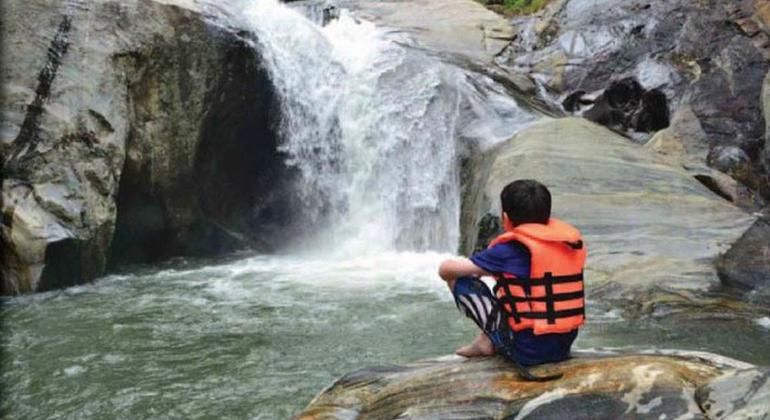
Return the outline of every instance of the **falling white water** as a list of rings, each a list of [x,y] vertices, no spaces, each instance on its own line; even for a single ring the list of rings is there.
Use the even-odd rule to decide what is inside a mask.
[[[523,123],[531,120],[502,89],[486,77],[461,70],[410,46],[414,42],[404,35],[361,20],[342,10],[338,19],[321,26],[275,0],[238,1],[240,25],[254,33],[258,49],[282,102],[281,149],[288,157],[288,163],[299,171],[303,180],[298,192],[304,204],[303,214],[310,226],[322,226],[322,248],[343,252],[406,250],[455,250],[459,239],[459,196],[458,152],[461,140],[491,142],[509,137]]]

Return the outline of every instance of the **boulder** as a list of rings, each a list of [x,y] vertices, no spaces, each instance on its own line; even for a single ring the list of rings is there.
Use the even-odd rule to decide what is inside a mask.
[[[770,368],[764,367],[755,367],[729,371],[711,382],[698,388],[696,398],[708,419],[760,419],[770,417]]]
[[[517,179],[538,179],[553,192],[553,215],[573,223],[584,233],[589,252],[586,274],[587,297],[598,305],[613,302],[631,315],[660,315],[686,311],[693,306],[699,306],[699,314],[726,314],[725,307],[741,307],[723,296],[713,297],[711,291],[721,286],[713,261],[751,226],[755,218],[713,193],[680,167],[669,166],[656,154],[603,127],[583,119],[566,118],[535,123],[506,142],[479,155],[466,165],[463,181],[464,192],[461,215],[461,252],[467,254],[484,245],[479,239],[480,230],[488,238],[491,219],[499,216],[499,193],[508,182]]]
[[[247,246],[265,246],[278,233],[275,222],[289,217],[290,199],[278,192],[293,176],[277,156],[273,123],[277,116],[272,86],[253,48],[234,31],[208,22],[198,2],[184,0],[78,1],[29,0],[5,2],[2,8],[2,83],[0,143],[2,193],[0,218],[0,284],[5,295],[84,283],[104,273],[109,264],[149,261],[174,255],[210,254]]]
[[[372,0],[342,0],[340,6],[354,10],[356,14],[381,26],[405,33],[408,37],[401,40],[405,45],[427,50],[444,61],[490,77],[503,86],[510,95],[516,98],[520,105],[548,115],[563,115],[561,110],[544,100],[537,94],[538,88],[530,74],[514,71],[507,67],[498,65],[498,58],[516,38],[513,27],[507,19],[486,8],[476,0],[415,0],[392,2],[387,2]]]
[[[365,369],[345,375],[320,393],[297,418],[302,419],[418,419],[441,418],[464,419],[490,418],[503,419],[594,419],[727,418],[739,414],[752,414],[759,418],[770,414],[768,379],[767,370],[713,354],[671,351],[662,351],[657,353],[581,352],[566,362],[535,368],[534,372],[540,374],[560,372],[565,375],[559,380],[541,383],[523,381],[509,364],[498,358],[465,359],[454,357],[423,361],[407,365]]]
[[[755,300],[762,300],[770,307],[770,223],[765,220],[758,220],[739,240],[735,242],[729,250],[717,260],[717,267],[720,277],[725,284],[750,293],[750,297]]]
[[[726,173],[707,165],[709,156],[714,158],[715,154],[709,152],[707,137],[697,117],[687,105],[679,108],[673,117],[671,126],[658,132],[646,143],[645,147],[654,151],[669,164],[683,167],[699,181],[716,194],[732,202],[742,208],[752,212],[761,210],[766,204],[760,193],[737,181]],[[720,152],[721,147],[715,147],[715,151]],[[738,154],[744,153],[738,148]]]
[[[506,48],[514,36],[511,26],[506,19],[487,9],[476,1],[470,0],[418,0],[391,2],[365,0],[361,1],[342,3],[354,9],[362,16],[383,26],[397,28],[406,32],[413,36],[421,46],[435,52],[453,56],[460,59],[487,64],[491,64],[496,56]]]
[[[645,91],[657,92],[646,108],[652,111],[652,118],[643,124],[624,123],[623,115],[630,115],[640,107],[635,104],[619,115],[602,100],[594,102],[598,109],[591,111],[593,100],[588,100],[576,115],[585,115],[595,121],[624,130],[633,140],[646,141],[657,131],[667,126],[665,116],[684,112],[689,118],[673,118],[671,128],[676,131],[679,124],[687,124],[681,131],[690,131],[693,117],[703,135],[684,141],[683,148],[693,159],[727,173],[767,199],[770,195],[767,178],[767,154],[763,153],[765,128],[762,119],[762,84],[769,67],[770,37],[763,31],[767,5],[764,0],[747,1],[711,0],[695,2],[683,0],[562,0],[553,2],[546,12],[514,21],[517,38],[499,58],[512,71],[528,75],[540,83],[546,96],[556,103],[574,104],[575,97],[602,98],[622,80],[635,79]],[[573,106],[564,106],[569,112],[577,111]],[[701,147],[692,147],[694,142],[701,142]]]

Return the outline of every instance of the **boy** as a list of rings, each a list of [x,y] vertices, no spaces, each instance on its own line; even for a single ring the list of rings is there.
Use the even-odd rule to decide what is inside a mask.
[[[570,348],[577,335],[577,329],[584,323],[584,303],[582,273],[586,255],[580,232],[572,226],[551,217],[551,194],[545,186],[534,180],[517,180],[507,185],[501,192],[502,218],[505,233],[494,239],[488,248],[468,258],[455,258],[443,261],[439,268],[439,274],[453,292],[457,306],[478,325],[481,331],[472,343],[458,349],[456,353],[466,357],[488,356],[498,353],[514,362],[527,366],[566,360],[569,356]],[[496,281],[494,296],[478,276],[493,276]]]

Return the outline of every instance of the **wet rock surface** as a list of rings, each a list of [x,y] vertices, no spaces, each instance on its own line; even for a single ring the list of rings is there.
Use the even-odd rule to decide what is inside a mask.
[[[507,142],[477,157],[467,168],[463,186],[464,196],[461,225],[464,234],[461,252],[467,255],[477,247],[483,228],[491,225],[489,217],[499,217],[498,196],[504,185],[515,179],[536,179],[548,186],[554,197],[553,214],[574,224],[584,233],[589,251],[586,280],[588,298],[600,305],[614,302],[632,315],[664,315],[678,312],[689,313],[696,307],[698,315],[745,314],[748,319],[755,310],[730,298],[714,297],[711,292],[722,287],[713,261],[752,226],[755,218],[712,192],[682,169],[668,165],[659,156],[607,129],[583,119],[569,118],[539,122],[524,130]]]
[[[270,84],[253,49],[228,30],[207,23],[196,2],[139,0],[127,2],[61,1],[36,0],[4,4],[2,19],[3,54],[0,153],[2,157],[2,227],[0,231],[0,278],[5,295],[79,284],[101,275],[109,264],[148,261],[173,255],[210,254],[246,246],[265,245],[273,231],[256,227],[254,220],[285,223],[287,198],[276,192],[276,179],[291,180],[291,174],[274,157],[276,146],[271,124],[275,116]]]
[[[622,80],[632,78],[646,91],[660,92],[652,102],[649,107],[658,116],[674,115],[671,130],[680,130],[677,124],[697,122],[701,136],[697,141],[706,152],[696,151],[691,155],[693,139],[684,140],[683,146],[694,162],[707,163],[768,197],[765,147],[761,87],[768,69],[768,38],[762,18],[768,5],[763,1],[657,1],[623,0],[619,1],[559,0],[535,16],[515,19],[517,38],[500,58],[510,69],[530,76],[541,84],[553,101],[575,103],[575,97],[588,97],[581,110],[594,121],[626,131],[635,140],[644,141],[667,124],[625,124],[604,101],[596,101],[596,110],[591,110],[594,100]],[[675,118],[681,111],[689,114],[687,119]]]
[[[667,351],[660,354],[622,354],[581,352],[567,362],[539,367],[533,370],[542,374],[556,371],[564,373],[564,378],[552,382],[538,383],[522,381],[507,363],[498,358],[464,359],[456,357],[425,361],[408,365],[365,369],[345,375],[319,394],[297,418],[302,419],[340,419],[431,418],[602,419],[628,418],[647,419],[672,418],[712,418],[713,413],[719,410],[722,419],[738,413],[768,415],[767,372],[750,365],[708,353],[694,353]],[[739,383],[726,394],[718,390]],[[756,377],[764,378],[756,392]],[[747,403],[743,406],[734,402],[742,399]]]
[[[770,223],[765,220],[758,220],[737,242],[723,255],[718,259],[717,266],[721,279],[726,285],[738,288],[748,293],[749,298],[762,301],[770,307]]]
[[[405,31],[411,35],[424,47],[436,52],[453,55],[463,59],[487,64],[491,64],[496,56],[504,50],[513,38],[514,34],[508,21],[473,0],[420,0],[388,2],[366,0],[362,1],[347,0],[340,4],[352,8],[365,17],[383,26],[396,28]]]
[[[712,419],[761,419],[770,416],[770,368],[764,367],[755,367],[736,370],[726,373],[707,384],[700,387],[696,393],[696,399],[704,411],[707,418]]]

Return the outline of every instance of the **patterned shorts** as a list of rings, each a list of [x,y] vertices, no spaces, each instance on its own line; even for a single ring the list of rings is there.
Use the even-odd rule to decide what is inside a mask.
[[[507,318],[501,310],[497,299],[486,284],[477,277],[463,277],[456,280],[453,292],[458,309],[475,322],[478,327],[489,337],[498,353],[513,361],[517,360],[513,346],[514,334],[508,326]]]

